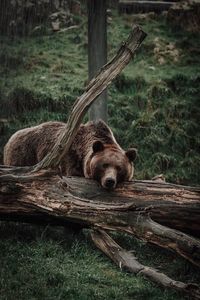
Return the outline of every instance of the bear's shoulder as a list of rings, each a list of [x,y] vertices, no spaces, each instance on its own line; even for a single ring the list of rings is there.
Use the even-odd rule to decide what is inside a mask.
[[[89,136],[91,136],[92,134],[93,140],[93,141],[98,140],[99,140],[106,144],[111,144],[116,143],[115,139],[111,130],[107,124],[103,121],[101,120],[97,120],[99,121],[91,121],[82,126],[83,127],[79,129],[86,132],[84,133]]]

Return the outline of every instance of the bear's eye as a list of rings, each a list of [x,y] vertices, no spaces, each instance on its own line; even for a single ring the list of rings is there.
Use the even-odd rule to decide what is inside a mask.
[[[119,173],[121,170],[122,170],[120,166],[117,166],[116,168]]]
[[[105,163],[101,166],[105,169],[109,167],[109,164]]]

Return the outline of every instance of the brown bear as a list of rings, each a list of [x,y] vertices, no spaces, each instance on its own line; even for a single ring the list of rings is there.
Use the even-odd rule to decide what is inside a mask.
[[[102,121],[96,122],[89,122],[84,125],[81,125],[76,135],[67,155],[62,159],[60,167],[64,175],[83,176],[97,180],[105,188],[110,189],[114,189],[119,182],[129,180],[132,178],[134,169],[133,162],[136,157],[136,149],[133,148],[126,151],[123,150],[116,141],[110,128]],[[23,166],[31,166],[37,164],[52,148],[56,142],[59,135],[65,126],[65,123],[59,122],[46,122],[34,127],[26,128],[18,131],[10,138],[4,149],[4,165]]]

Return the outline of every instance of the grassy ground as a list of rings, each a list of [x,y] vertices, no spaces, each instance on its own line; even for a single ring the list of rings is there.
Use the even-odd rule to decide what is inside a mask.
[[[199,179],[200,161],[198,153],[200,144],[199,125],[200,116],[198,103],[200,92],[200,76],[199,35],[175,30],[167,25],[164,17],[143,16],[118,16],[115,11],[108,27],[108,42],[109,58],[114,55],[122,40],[126,39],[132,23],[139,23],[149,35],[135,58],[109,88],[109,123],[122,147],[138,146],[139,158],[136,164],[136,178],[149,178],[160,173],[164,173],[168,181],[189,184],[198,184]],[[51,228],[1,222],[0,227],[0,273],[0,300],[25,299],[161,299],[184,299],[175,293],[163,290],[146,281],[140,276],[136,277],[122,272],[93,247],[87,232],[78,234],[66,233],[60,228]],[[0,85],[0,137],[1,157],[4,144],[10,135],[20,128],[50,120],[65,120],[76,97],[82,93],[87,77],[87,37],[86,20],[82,17],[82,27],[65,33],[48,34],[41,36],[9,39],[4,37],[0,37],[2,45],[0,49],[1,78]],[[199,281],[200,273],[183,260],[172,254],[118,234],[117,239],[125,248],[135,250],[140,261],[163,271],[178,280]]]
[[[53,228],[23,225],[10,224],[1,224],[0,231],[1,237],[0,246],[1,264],[0,299],[4,300],[21,299],[19,300],[36,299],[118,299],[150,299],[159,300],[183,299],[183,297],[173,292],[161,289],[157,287],[145,280],[140,276],[134,276],[121,271],[100,253],[92,244],[89,238],[87,231],[79,234],[67,233],[60,228]],[[163,251],[155,247],[146,245],[128,237],[116,235],[115,237],[121,245],[136,252],[140,261],[149,265],[160,269],[177,280],[194,281],[198,282],[200,277],[197,271],[189,264],[170,253]]]

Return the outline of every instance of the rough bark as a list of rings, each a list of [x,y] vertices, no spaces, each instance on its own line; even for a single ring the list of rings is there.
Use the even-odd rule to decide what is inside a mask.
[[[83,178],[73,177],[68,178],[55,176],[50,177],[41,172],[38,176],[29,180],[27,176],[18,177],[18,180],[12,181],[7,175],[7,180],[4,179],[0,186],[0,217],[12,218],[17,217],[22,220],[51,222],[63,225],[70,222],[78,224],[84,227],[94,227],[103,229],[119,231],[128,233],[149,242],[174,251],[188,260],[195,265],[200,266],[200,244],[199,240],[175,229],[177,226],[183,230],[187,229],[199,231],[200,225],[199,215],[200,209],[200,193],[193,188],[187,189],[181,186],[176,186],[165,183],[159,183],[152,181],[135,181],[127,183],[113,192],[108,192],[104,190],[97,184],[91,180],[87,180]],[[171,228],[167,227],[156,222],[157,221],[166,224],[170,224]],[[171,210],[177,216],[175,221],[171,216]],[[193,215],[193,222],[189,223],[188,216]]]

